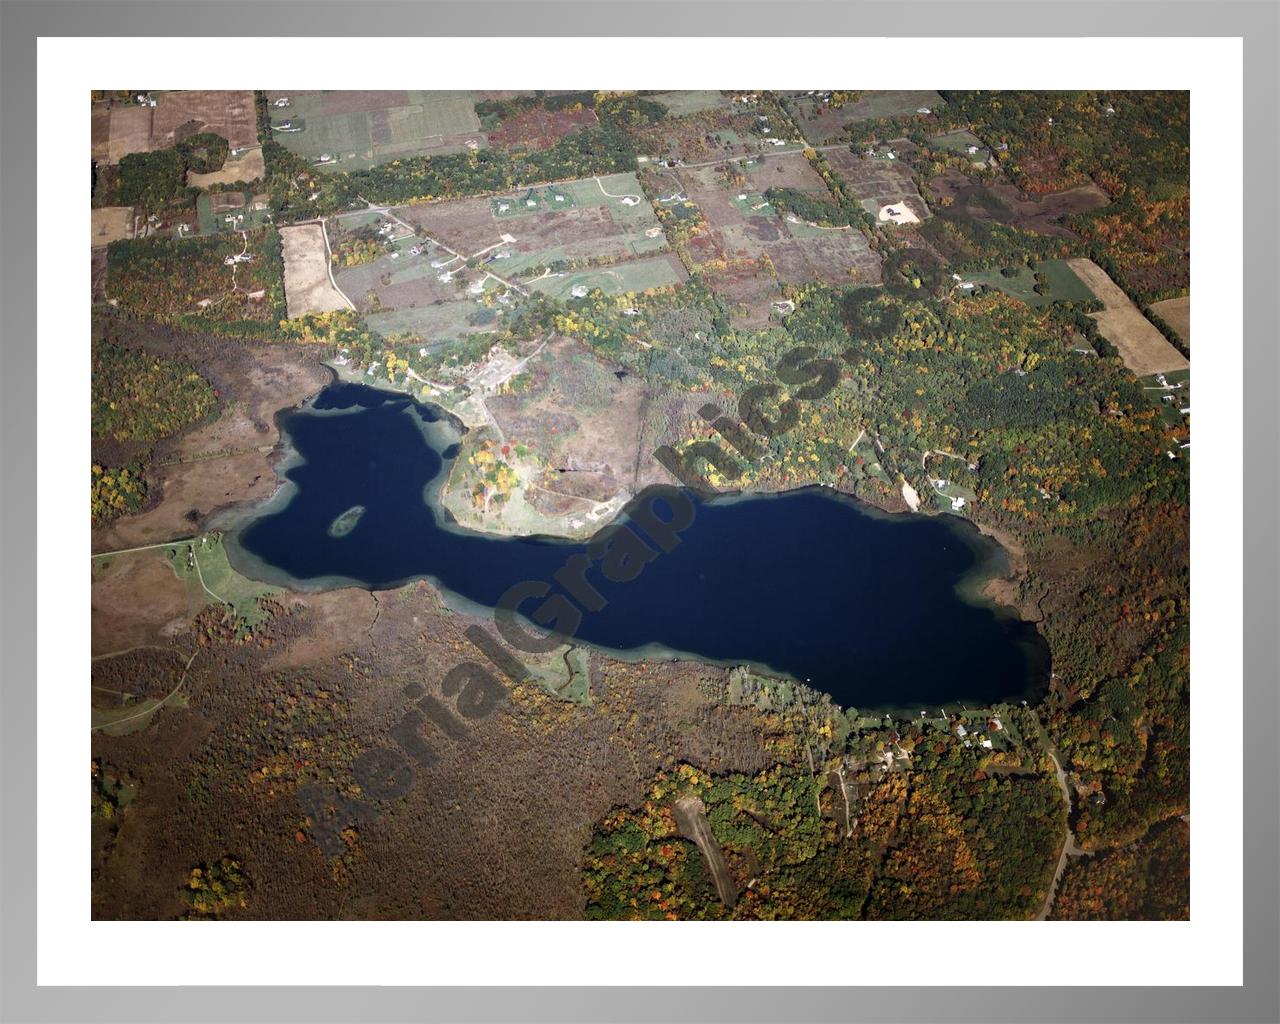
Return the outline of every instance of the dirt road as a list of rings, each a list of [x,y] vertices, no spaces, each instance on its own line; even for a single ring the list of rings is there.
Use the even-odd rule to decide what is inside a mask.
[[[719,844],[712,833],[706,818],[705,806],[698,796],[682,796],[675,801],[674,816],[681,835],[696,843],[714,880],[718,895],[725,907],[732,908],[736,902],[736,889],[730,876]]]

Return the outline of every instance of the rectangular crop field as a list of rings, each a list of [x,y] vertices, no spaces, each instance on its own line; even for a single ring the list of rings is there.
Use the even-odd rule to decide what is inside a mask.
[[[331,283],[328,274],[328,255],[321,224],[308,224],[281,228],[287,315],[291,318],[311,313],[325,312],[348,308],[347,302]]]
[[[1091,314],[1097,323],[1099,331],[1118,349],[1126,365],[1139,376],[1165,371],[1189,369],[1189,362],[1150,322],[1105,272],[1088,258],[1074,258],[1067,261],[1076,274],[1106,307],[1102,312]]]
[[[268,92],[274,139],[289,150],[327,169],[364,170],[398,158],[481,149],[488,145],[474,109],[474,94],[464,91]],[[287,99],[287,107],[274,105]]]
[[[93,119],[93,151],[113,164],[129,153],[144,152],[170,147],[199,132],[213,132],[226,138],[233,149],[245,149],[257,145],[256,111],[252,91],[185,90],[153,93],[156,107],[121,102],[95,109]]]

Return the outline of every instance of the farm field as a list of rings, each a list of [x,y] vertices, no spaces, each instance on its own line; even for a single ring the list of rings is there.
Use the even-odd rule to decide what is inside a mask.
[[[1151,310],[1168,324],[1174,330],[1189,349],[1191,340],[1190,297],[1186,296],[1154,302],[1150,304]]]
[[[836,141],[848,124],[864,120],[915,115],[918,108],[927,107],[934,112],[945,106],[945,102],[935,90],[862,91],[858,100],[835,107],[822,101],[822,93],[790,93],[785,100],[807,142],[813,145],[821,145]]]
[[[156,107],[144,106],[129,102],[96,104],[91,122],[92,148],[95,158],[113,164],[129,153],[147,152],[172,146],[199,132],[213,132],[227,139],[231,149],[244,149],[258,145],[253,92],[247,91],[190,90],[152,93]]]
[[[519,190],[508,195],[421,204],[342,215],[330,223],[344,228],[379,225],[386,231],[376,260],[334,270],[338,285],[366,315],[371,328],[385,336],[404,334],[428,342],[494,328],[509,301],[508,286],[526,287],[571,299],[578,290],[599,288],[610,294],[663,287],[683,281],[687,275],[677,260],[660,255],[667,247],[666,238],[633,173],[627,173]],[[496,304],[486,293],[497,293]]]
[[[1125,363],[1138,377],[1162,371],[1189,369],[1189,362],[1148,320],[1111,278],[1091,260],[1084,258],[1071,258],[1067,263],[1084,284],[1105,304],[1102,312],[1090,314],[1097,323],[1099,331],[1118,349]]]
[[[290,318],[348,308],[348,304],[330,281],[328,274],[328,255],[321,224],[308,224],[281,228],[287,313]]]
[[[337,239],[344,226],[376,230],[385,225],[391,240],[378,242],[377,256],[370,261],[332,268],[336,284],[362,314],[366,314],[371,328],[384,335],[405,333],[422,341],[432,340],[432,335],[442,332],[455,337],[492,322],[495,314],[478,309],[488,276],[483,269],[468,267],[464,259],[411,233],[407,227],[375,213],[359,213],[330,221],[330,234]]]
[[[321,168],[349,171],[368,169],[398,158],[475,150],[489,145],[475,113],[473,93],[461,91],[274,92],[267,92],[275,141]],[[275,105],[286,99],[288,106]]]
[[[1016,265],[1017,275],[1012,278],[1005,277],[999,269],[971,272],[964,275],[966,280],[992,288],[1016,298],[1033,307],[1037,307],[1061,300],[1084,301],[1095,298],[1091,291],[1064,260],[1048,260],[1037,263],[1034,272],[1025,263]],[[1043,296],[1034,291],[1036,273],[1042,273],[1046,279],[1048,290]]]
[[[860,230],[815,228],[797,219],[789,223],[762,198],[767,187],[786,187],[824,196],[828,194],[824,184],[802,155],[772,155],[744,166],[741,161],[733,165],[728,176],[720,166],[675,169],[673,174],[705,219],[707,228],[688,243],[689,256],[705,275],[710,286],[737,307],[744,322],[754,325],[768,321],[773,303],[781,298],[781,286],[817,280],[833,284],[880,283],[880,263]]]
[[[538,265],[542,254],[551,254],[547,260],[620,260],[666,247],[657,219],[643,195],[634,174],[627,173],[520,190],[508,195],[396,207],[394,215],[452,249],[468,256],[491,252],[494,266],[519,268]]]

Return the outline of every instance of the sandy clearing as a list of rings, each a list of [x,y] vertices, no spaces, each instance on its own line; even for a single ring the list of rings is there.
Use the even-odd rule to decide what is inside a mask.
[[[132,237],[133,215],[133,207],[101,207],[92,210],[91,243],[93,247],[104,246],[113,241]]]
[[[1189,368],[1189,362],[1145,317],[1122,290],[1093,261],[1086,258],[1070,258],[1067,263],[1089,290],[1103,302],[1105,308],[1102,312],[1090,314],[1097,324],[1100,333],[1116,346],[1125,364],[1138,376]]]
[[[265,173],[265,166],[261,148],[255,147],[234,158],[228,158],[219,171],[202,174],[188,172],[187,179],[188,185],[204,188],[217,184],[231,184],[237,182],[249,183],[261,179]]]
[[[1151,310],[1168,324],[1178,335],[1186,346],[1190,347],[1190,296],[1158,301],[1151,304]]]
[[[907,205],[905,201],[882,206],[879,211],[878,218],[881,222],[891,222],[897,224],[910,224],[919,223],[920,219]]]
[[[317,223],[281,228],[288,316],[292,318],[311,313],[325,312],[349,308],[341,293],[333,286],[328,274],[328,257],[322,226]]]

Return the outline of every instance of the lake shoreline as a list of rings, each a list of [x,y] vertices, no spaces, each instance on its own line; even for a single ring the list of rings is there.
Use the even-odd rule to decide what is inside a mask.
[[[824,692],[846,707],[899,709],[916,706],[915,698],[895,696],[890,680],[913,678],[924,702],[989,699],[999,690],[1032,697],[1047,680],[1048,650],[1037,630],[1003,600],[1000,585],[1018,577],[1023,563],[999,541],[967,518],[886,510],[826,484],[775,491],[740,490],[695,496],[696,519],[711,517],[683,555],[707,560],[663,565],[664,589],[649,588],[645,601],[686,603],[684,626],[638,626],[590,614],[585,636],[570,627],[567,640],[619,661],[676,661],[702,664],[720,671],[738,667]],[[333,381],[337,391],[278,412],[282,439],[272,461],[278,484],[267,499],[238,509],[222,521],[232,565],[245,576],[304,594],[352,588],[378,594],[425,579],[457,613],[489,619],[508,575],[541,580],[583,544],[582,539],[543,533],[515,538],[458,523],[441,501],[441,490],[458,455],[458,420],[441,407],[400,390]],[[705,586],[704,577],[717,581],[704,600],[733,603],[768,580],[756,603],[777,591],[769,628],[716,625],[705,635],[701,616],[680,592]],[[322,532],[330,541],[359,533],[365,514],[361,478],[399,495],[375,511],[385,516],[376,548],[329,549],[313,542],[310,526],[321,505],[342,504],[323,514]],[[951,652],[946,682],[931,681],[918,649],[899,664],[895,637],[911,632],[916,621]],[[646,488],[596,529],[624,526],[642,512],[653,488]],[[825,568],[831,564],[866,570],[872,588],[846,588]],[[1020,686],[1009,677],[1006,643],[1023,650],[1030,673]],[[408,417],[433,460],[424,463],[399,417]],[[335,420],[367,415],[382,416],[353,430],[333,428]],[[961,605],[991,615],[991,620],[967,619]],[[832,608],[853,616],[843,627],[830,618]],[[650,613],[631,608],[634,623],[647,622]],[[746,638],[776,635],[778,647]],[[782,560],[772,549],[780,545],[796,548]],[[609,599],[631,603],[631,587]],[[953,635],[963,620],[973,632]],[[761,576],[742,577],[744,563]],[[736,505],[750,506],[741,513],[725,514]],[[531,561],[529,544],[543,551]],[[846,631],[857,638],[831,639]]]
[[[958,516],[998,547],[1007,566],[992,575],[975,592],[996,607],[1014,612],[1021,620],[1037,624],[1043,622],[1044,616],[1036,601],[1023,596],[1022,589],[1030,574],[1025,546],[1008,530],[965,516]],[[526,531],[508,528],[504,521],[477,519],[463,524],[449,507],[451,478],[456,462],[439,488],[439,510],[451,528],[488,537],[576,542],[587,539],[599,530],[620,520],[621,510],[605,522],[595,522],[578,529]],[[341,366],[326,361],[321,364],[330,374],[330,382],[303,401],[276,414],[281,416],[305,407],[331,384],[350,383],[407,397],[450,423],[462,439],[483,424],[470,425],[449,409],[416,393],[408,379],[401,385],[387,380],[367,384],[359,373],[343,371]],[[888,516],[939,517],[948,514],[934,509],[912,510],[903,502],[878,503],[830,484],[816,481],[785,489],[745,488],[717,491],[715,499],[792,494],[813,488],[829,490],[858,504],[863,510]],[[286,444],[286,436],[277,423],[278,447]],[[644,493],[643,489],[624,503],[624,509]]]

